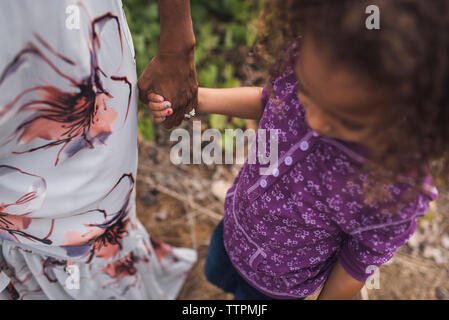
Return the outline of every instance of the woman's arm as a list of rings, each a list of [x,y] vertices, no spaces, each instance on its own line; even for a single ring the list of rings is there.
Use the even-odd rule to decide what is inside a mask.
[[[190,11],[190,0],[159,0],[160,25],[161,29],[160,40],[158,48],[158,55],[171,54],[173,53],[177,55],[183,54],[187,56],[193,53],[195,45],[195,39]]]
[[[261,106],[262,92],[262,87],[241,87],[239,88],[221,89],[199,88],[198,97],[199,103],[197,109],[198,113],[219,114],[242,118],[249,119],[254,119],[259,120],[262,116],[262,104]]]
[[[365,283],[357,280],[353,278],[350,274],[346,272],[340,262],[337,262],[333,268],[320,293],[318,300],[349,300],[354,298],[357,293],[361,290]]]
[[[184,114],[197,105],[197,94],[198,86],[194,61],[194,56],[195,38],[193,30],[190,9],[190,0],[159,0],[159,7],[161,31],[157,54],[150,62],[139,78],[138,84],[139,90],[139,97],[144,104],[148,105],[148,95],[151,93],[156,93],[163,96],[172,102],[173,107],[171,117],[163,123],[166,128],[170,128],[174,126],[179,125],[184,118]]]

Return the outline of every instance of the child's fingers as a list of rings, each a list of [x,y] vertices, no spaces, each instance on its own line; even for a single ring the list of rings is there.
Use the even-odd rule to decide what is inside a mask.
[[[173,114],[173,110],[170,108],[167,109],[162,111],[153,111],[152,114],[153,118],[164,118],[163,121],[167,117]]]
[[[163,102],[164,100],[165,99],[161,96],[157,94],[153,93],[149,93],[148,96],[147,95],[149,101],[158,102]]]
[[[156,111],[160,111],[167,110],[171,107],[171,103],[167,101],[159,102],[154,102],[150,101],[148,105],[148,106],[152,112]]]
[[[166,100],[165,102],[163,97],[157,94],[151,93],[149,93],[147,97],[149,101],[148,106],[151,111],[153,120],[156,123],[162,123],[166,118],[172,114],[173,114],[173,110],[171,107],[171,103],[167,101]]]
[[[163,121],[167,118],[162,119],[161,117],[156,117],[158,118],[153,117],[153,122],[159,124],[163,122],[165,122]]]

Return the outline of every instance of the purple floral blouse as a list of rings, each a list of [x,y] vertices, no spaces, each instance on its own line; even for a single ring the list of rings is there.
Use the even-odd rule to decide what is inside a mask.
[[[270,170],[271,175],[260,175],[261,165],[245,163],[232,186],[228,191],[225,203],[224,230],[224,241],[226,250],[235,268],[251,285],[268,296],[284,299],[304,297],[312,294],[322,286],[335,263],[338,259],[347,272],[357,280],[364,281],[372,274],[373,266],[378,267],[391,259],[395,251],[410,238],[417,226],[417,217],[425,215],[430,201],[436,198],[437,193],[431,182],[423,187],[423,192],[412,201],[404,204],[398,212],[391,212],[385,203],[368,205],[363,202],[362,185],[370,176],[359,170],[364,159],[359,147],[354,144],[317,135],[307,124],[304,110],[296,94],[297,79],[291,67],[273,82],[273,93],[268,97],[268,90],[264,87],[262,103],[264,110],[259,129],[278,129],[278,164]],[[385,189],[391,196],[393,202],[410,186],[403,184],[385,185]]]

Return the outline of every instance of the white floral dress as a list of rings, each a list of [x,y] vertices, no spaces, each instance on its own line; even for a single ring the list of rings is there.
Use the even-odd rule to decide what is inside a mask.
[[[136,71],[132,41],[120,0],[75,1],[61,0],[22,0],[18,1],[2,1],[0,5],[0,38],[3,42],[0,57],[0,299],[172,299],[176,297],[192,265],[196,260],[196,252],[190,249],[175,248],[151,238],[136,217],[135,190],[137,163],[137,116]]]

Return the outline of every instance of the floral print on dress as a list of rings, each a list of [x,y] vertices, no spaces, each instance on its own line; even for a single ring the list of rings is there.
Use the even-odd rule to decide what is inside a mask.
[[[66,249],[69,256],[83,256],[88,254],[87,262],[90,262],[94,256],[106,260],[113,258],[121,249],[121,240],[128,234],[127,227],[130,220],[128,215],[130,207],[130,202],[134,187],[134,178],[132,174],[124,174],[115,185],[104,197],[100,202],[99,208],[93,209],[77,214],[78,216],[83,215],[100,215],[102,222],[86,224],[87,232],[83,233],[72,231],[65,231],[64,242],[61,246]],[[121,203],[120,207],[116,206],[114,208],[114,203]]]
[[[120,0],[79,0],[72,4],[80,10],[80,29],[68,29],[65,24],[67,2],[58,0],[23,0],[3,2],[0,12],[0,35],[9,39],[0,54],[0,299],[175,299],[196,258],[196,252],[192,249],[172,247],[150,237],[136,215],[135,195],[135,180],[137,168],[137,78],[130,35]],[[78,270],[79,288],[70,287],[70,270]],[[14,29],[14,38],[4,33]],[[41,19],[49,15],[55,19]]]
[[[3,182],[16,185],[17,187],[13,189],[0,189],[0,238],[11,241],[21,242],[21,239],[27,239],[36,243],[51,244],[51,240],[47,239],[51,236],[54,220],[50,220],[47,230],[47,236],[40,238],[27,231],[32,221],[32,214],[34,210],[40,207],[45,198],[46,184],[45,179],[37,175],[25,172],[17,168],[0,164],[0,178]],[[24,187],[26,191],[20,187]]]
[[[116,41],[120,44],[120,50],[123,56],[123,43],[120,23],[117,16],[109,12],[92,19],[89,28],[90,74],[82,79],[74,79],[69,72],[63,71],[61,65],[78,68],[75,62],[69,58],[59,53],[37,33],[34,33],[35,42],[30,42],[13,58],[0,75],[0,88],[7,81],[23,66],[40,62],[45,64],[66,83],[72,88],[69,92],[58,88],[59,84],[49,85],[39,83],[34,86],[19,93],[0,110],[0,117],[10,118],[19,113],[28,112],[33,112],[23,123],[18,126],[4,144],[14,142],[25,146],[39,138],[48,142],[21,151],[13,150],[16,155],[55,147],[59,149],[54,165],[59,163],[61,154],[67,159],[86,147],[92,149],[97,145],[105,145],[107,139],[113,130],[118,118],[117,111],[108,106],[108,100],[115,98],[103,84],[105,78],[123,84],[123,92],[115,93],[128,96],[124,122],[128,116],[132,93],[132,86],[127,77],[122,75],[106,74],[99,62],[98,53],[101,48],[101,31],[107,24],[114,24]],[[88,17],[87,8],[82,6]]]

